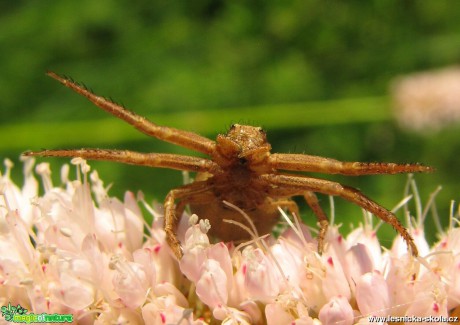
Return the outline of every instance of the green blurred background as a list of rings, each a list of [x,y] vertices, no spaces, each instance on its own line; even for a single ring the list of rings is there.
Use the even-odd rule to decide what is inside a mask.
[[[27,149],[94,147],[128,149],[150,152],[191,153],[176,146],[148,138],[107,114],[45,75],[48,69],[82,82],[98,94],[109,97],[158,123],[197,132],[213,138],[234,122],[261,125],[266,129],[274,152],[307,153],[351,161],[421,162],[437,167],[437,173],[415,176],[423,201],[440,184],[444,188],[436,199],[443,226],[447,225],[450,200],[459,200],[460,148],[459,126],[452,126],[435,133],[418,134],[399,128],[392,114],[389,90],[391,81],[399,75],[456,64],[460,58],[460,2],[439,0],[411,1],[392,0],[378,1],[209,1],[154,1],[63,0],[59,1],[0,1],[0,158],[9,157],[17,163],[13,176],[18,183],[23,182],[17,156]],[[162,200],[169,189],[182,185],[182,174],[176,171],[157,170],[111,163],[91,162],[106,183],[114,183],[110,193],[120,197],[125,190],[142,190],[148,200]],[[324,177],[357,187],[383,205],[391,208],[401,199],[407,177],[402,176]],[[337,219],[348,229],[349,223],[363,220],[360,208],[336,198]],[[56,184],[59,180],[59,167],[68,159],[45,159],[52,163]],[[304,217],[314,224],[313,214],[304,207]],[[383,237],[393,238],[391,227],[385,226]],[[329,212],[327,197],[321,197],[322,203]],[[430,229],[433,221],[427,220]]]

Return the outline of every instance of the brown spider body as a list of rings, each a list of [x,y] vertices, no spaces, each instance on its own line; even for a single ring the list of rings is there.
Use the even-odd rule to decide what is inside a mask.
[[[388,223],[403,237],[413,255],[417,256],[418,252],[411,236],[393,214],[355,189],[330,181],[297,174],[291,174],[279,171],[298,171],[350,175],[388,174],[433,171],[431,167],[412,164],[344,162],[316,156],[297,154],[270,154],[271,147],[266,138],[266,134],[261,128],[236,124],[224,135],[218,135],[216,142],[194,133],[157,125],[102,97],[96,95],[72,81],[49,72],[48,75],[85,97],[99,107],[132,125],[147,135],[206,154],[210,159],[171,154],[155,153],[143,153],[121,150],[89,149],[67,150],[47,150],[23,153],[28,156],[80,157],[86,159],[115,161],[124,163],[197,172],[194,182],[172,190],[167,195],[164,203],[165,211],[165,229],[167,240],[175,255],[179,258],[183,255],[180,244],[176,236],[178,220],[186,204],[201,218],[209,219],[211,226],[211,234],[225,241],[240,241],[248,238],[249,234],[245,229],[223,221],[227,219],[247,225],[246,221],[240,212],[225,205],[224,200],[242,209],[252,220],[259,234],[269,233],[278,219],[278,207],[286,208],[293,213],[297,213],[297,207],[290,197],[302,195],[317,217],[320,225],[318,237],[318,252],[322,252],[328,224],[327,217],[319,205],[315,192],[338,196],[356,204]]]
[[[221,171],[214,174],[204,173],[198,173],[194,181],[205,181],[209,190],[206,198],[190,203],[191,211],[204,219],[208,219],[211,225],[210,234],[224,241],[237,241],[248,239],[249,235],[247,231],[234,225],[224,222],[224,220],[232,220],[243,224],[247,224],[240,212],[226,206],[223,201],[230,202],[249,214],[258,232],[262,234],[269,233],[277,221],[279,214],[276,201],[267,196],[269,185],[259,180],[258,176],[263,173],[269,172],[269,166],[265,163],[269,156],[270,146],[267,142],[265,134],[261,128],[234,124],[226,135],[218,135],[216,142],[216,147],[212,159],[219,164]]]

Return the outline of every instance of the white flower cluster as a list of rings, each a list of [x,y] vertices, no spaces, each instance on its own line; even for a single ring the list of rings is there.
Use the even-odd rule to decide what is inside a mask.
[[[403,127],[417,131],[438,130],[449,125],[460,122],[460,67],[450,67],[438,70],[418,73],[399,78],[393,85],[392,92],[396,117],[398,121]]]
[[[210,225],[192,215],[182,237],[184,255],[181,261],[177,261],[166,243],[162,215],[140,199],[153,216],[153,225],[146,225],[133,193],[127,192],[123,202],[110,197],[96,173],[89,174],[89,166],[80,159],[72,160],[77,166],[77,180],[69,180],[69,166],[63,166],[61,175],[63,186],[55,187],[52,183],[48,166],[40,163],[35,170],[41,176],[44,195],[39,194],[38,183],[33,175],[33,159],[25,162],[25,183],[21,190],[9,179],[11,164],[7,161],[6,173],[0,176],[0,306],[19,305],[34,313],[72,314],[78,324],[226,324],[369,324],[379,316],[438,317],[433,319],[454,318],[460,314],[460,230],[452,224],[457,221],[452,212],[450,228],[431,249],[424,238],[422,221],[411,230],[423,258],[415,259],[407,253],[405,243],[397,236],[390,250],[382,250],[373,228],[368,221],[345,238],[340,235],[337,226],[332,226],[327,234],[325,251],[321,257],[316,252],[316,243],[306,226],[286,220],[290,226],[276,239],[270,236],[253,240],[236,247],[223,243],[211,244],[206,234]]]

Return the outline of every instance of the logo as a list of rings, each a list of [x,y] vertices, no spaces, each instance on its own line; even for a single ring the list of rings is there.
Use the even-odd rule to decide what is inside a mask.
[[[1,311],[2,315],[6,321],[17,323],[28,323],[26,324],[35,323],[71,323],[73,320],[73,315],[69,314],[49,314],[45,313],[37,314],[31,313],[27,314],[28,310],[19,305],[13,307],[9,302],[8,306],[2,306]]]

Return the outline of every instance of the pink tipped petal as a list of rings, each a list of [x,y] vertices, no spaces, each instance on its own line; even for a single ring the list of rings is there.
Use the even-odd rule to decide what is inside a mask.
[[[354,322],[354,317],[353,310],[348,301],[345,297],[341,296],[337,296],[331,298],[328,303],[323,306],[320,311],[318,317],[323,325],[333,325],[337,324],[346,325],[352,325]]]
[[[350,233],[347,237],[348,244],[352,247],[357,244],[361,244],[365,246],[369,252],[369,255],[372,259],[373,265],[379,269],[382,261],[382,249],[377,237],[376,231],[368,225],[364,225],[364,226],[357,228]]]
[[[145,272],[142,266],[136,263],[123,261],[120,260],[117,272],[113,279],[114,290],[126,306],[130,308],[136,308],[142,305],[146,298],[147,291],[149,287]]]
[[[430,252],[430,248],[428,243],[426,239],[425,233],[423,228],[416,228],[411,231],[412,235],[415,243],[418,249],[419,253],[420,256],[424,256],[428,254]]]
[[[139,249],[133,252],[133,258],[135,262],[142,266],[142,270],[145,274],[147,283],[149,287],[153,287],[156,282],[156,270],[154,258],[154,253],[152,249],[145,248],[143,249]]]
[[[226,305],[228,299],[227,278],[226,274],[220,266],[219,262],[212,259],[207,259],[204,263],[202,271],[202,275],[196,284],[196,292],[200,299],[212,309],[220,305]]]
[[[416,228],[411,231],[414,241],[419,251],[419,256],[423,256],[427,255],[430,251],[429,245],[426,240],[423,228]],[[402,257],[405,255],[409,255],[406,242],[404,240],[401,236],[397,236],[393,242],[391,250],[394,256]]]
[[[303,269],[302,281],[300,283],[300,287],[303,293],[306,300],[306,303],[313,312],[318,313],[320,309],[328,300],[325,296],[323,290],[322,283],[323,285],[323,276],[325,271],[322,259],[315,253],[313,253],[306,256],[304,260]]]
[[[267,325],[291,324],[295,319],[291,314],[286,311],[283,307],[278,304],[274,303],[271,303],[266,305],[265,310],[265,314],[267,322]]]
[[[252,322],[248,314],[237,309],[224,306],[218,306],[213,309],[213,316],[218,320],[222,320],[221,325],[243,325],[258,324],[253,322]]]
[[[144,324],[141,315],[137,312],[128,308],[119,308],[116,312],[105,310],[101,314],[94,323],[94,325],[119,324]],[[88,322],[82,324],[92,324],[89,320]],[[82,321],[78,318],[78,325]],[[91,319],[90,317],[87,318]],[[75,321],[75,316],[74,319]]]
[[[227,278],[227,287],[230,292],[232,287],[233,281],[233,269],[231,257],[228,248],[223,242],[216,243],[218,244],[213,245],[207,250],[207,254],[208,258],[217,261],[222,269],[225,273]]]
[[[125,229],[125,236],[126,244],[131,252],[142,247],[143,239],[143,233],[144,225],[141,211],[132,192],[127,191],[125,194],[123,203],[124,211],[123,210]]]
[[[199,320],[193,320],[193,314],[191,309],[185,308],[180,307],[174,304],[172,300],[163,297],[152,303],[145,304],[142,308],[142,314],[143,322],[135,322],[131,324],[165,325],[172,324],[202,325],[207,324]],[[115,323],[118,324],[129,324],[127,323]]]
[[[198,281],[201,275],[201,269],[203,264],[206,259],[206,251],[199,249],[192,250],[185,251],[185,252],[182,258],[179,262],[180,268],[183,274],[190,280],[194,282]]]
[[[284,290],[288,284],[295,288],[299,287],[303,273],[302,271],[303,259],[303,252],[299,249],[292,245],[288,241],[281,239],[277,244],[273,245],[271,250],[275,260],[278,261],[279,265],[282,270],[284,275],[287,280],[280,283],[280,291]]]
[[[78,310],[82,310],[87,307],[91,305],[94,301],[94,290],[92,286],[67,273],[63,273],[60,278],[61,286],[57,287],[53,290],[55,295],[60,298],[61,302],[65,305],[73,309]]]
[[[261,323],[264,317],[259,307],[255,301],[251,301],[247,300],[249,301],[245,301],[241,304],[240,304],[239,308],[247,314],[250,318],[252,324],[257,324]]]
[[[290,227],[286,229],[286,231],[282,233],[281,237],[286,239],[287,240],[295,243],[301,247],[304,245],[304,241],[311,244],[317,244],[313,238],[309,229],[305,224],[301,223],[300,226],[300,234],[296,232],[293,228]],[[300,236],[304,238],[302,238],[298,237]]]
[[[245,251],[246,262],[245,285],[246,289],[251,297],[265,302],[270,301],[275,298],[279,291],[279,280],[276,266],[268,259],[260,249],[253,249],[248,247]]]
[[[346,260],[348,281],[353,291],[356,285],[356,280],[360,278],[364,274],[370,272],[374,270],[373,260],[368,249],[365,245],[358,243],[349,249],[346,254]]]
[[[390,298],[387,283],[381,274],[377,272],[370,272],[365,274],[357,281],[356,288],[356,301],[360,311],[365,316],[380,316],[387,315],[390,305]]]
[[[460,228],[452,228],[454,229],[450,229],[446,237],[446,240],[447,244],[444,250],[452,250],[455,255],[459,254],[460,252]]]
[[[316,320],[308,316],[304,316],[304,317],[299,318],[292,322],[291,325],[321,325],[320,321],[316,319]]]
[[[457,306],[456,302],[460,301],[460,255],[456,255],[453,262],[448,269],[448,276],[450,280],[451,285],[447,288],[448,300],[448,309],[451,310]]]
[[[416,276],[418,272],[414,270],[411,264],[413,264],[410,259],[399,259],[393,256],[389,261],[387,268],[386,281],[388,285],[388,291],[390,295],[390,299],[392,302],[392,308],[391,310],[392,314],[400,315],[404,313],[408,306],[407,304],[415,299],[414,281],[417,281]]]
[[[351,292],[350,287],[341,264],[338,259],[331,256],[323,255],[325,261],[324,265],[325,269],[325,273],[324,278],[322,284],[323,291],[326,298],[331,299],[332,297],[341,295],[347,299],[351,298]]]
[[[406,316],[412,316],[425,317],[433,319],[440,319],[440,317],[447,318],[448,314],[446,300],[438,301],[432,297],[427,295],[422,298],[417,299],[417,301],[412,304],[406,312]],[[444,323],[439,321],[438,324]],[[429,322],[425,323],[429,325]]]
[[[177,287],[176,288],[173,284],[166,282],[165,283],[161,283],[156,285],[154,289],[154,291],[155,295],[160,296],[168,296],[169,299],[173,300],[175,304],[181,307],[186,308],[188,307],[188,302],[186,298],[181,291],[179,291]]]

